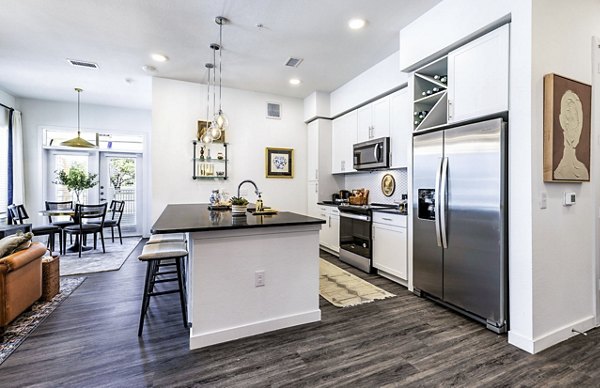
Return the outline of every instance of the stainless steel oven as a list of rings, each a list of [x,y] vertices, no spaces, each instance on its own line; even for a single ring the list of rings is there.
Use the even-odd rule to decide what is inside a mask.
[[[340,250],[339,259],[365,272],[370,273],[373,271],[372,262],[372,218],[370,209],[354,209],[350,206],[340,206]]]

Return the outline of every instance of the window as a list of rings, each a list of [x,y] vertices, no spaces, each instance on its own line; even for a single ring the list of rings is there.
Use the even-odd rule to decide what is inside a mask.
[[[0,219],[4,219],[7,215],[8,197],[8,127],[9,111],[0,107]]]

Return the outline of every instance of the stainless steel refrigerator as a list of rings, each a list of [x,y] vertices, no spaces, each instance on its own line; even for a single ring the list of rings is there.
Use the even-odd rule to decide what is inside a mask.
[[[506,123],[502,117],[468,124],[414,134],[413,174],[413,282],[416,293],[430,298],[486,324],[487,328],[499,333],[507,331],[507,150]]]

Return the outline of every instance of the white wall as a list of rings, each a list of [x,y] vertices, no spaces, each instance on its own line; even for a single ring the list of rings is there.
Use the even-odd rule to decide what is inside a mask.
[[[44,127],[50,126],[68,128],[72,128],[75,136],[77,127],[77,107],[75,103],[19,98],[17,102],[19,109],[22,113],[22,121],[24,136],[25,202],[34,223],[41,223],[45,220],[38,215],[36,209],[44,209],[45,191],[43,185],[44,180],[42,142],[42,131]],[[151,112],[148,110],[130,109],[81,103],[81,126],[82,130],[116,133],[135,133],[144,134],[147,141],[151,126]],[[146,145],[143,170],[145,175],[149,173],[150,160],[151,156]],[[144,193],[149,193],[148,179],[144,178]],[[144,223],[144,230],[148,230],[147,222]],[[146,196],[144,203],[150,202]],[[143,212],[147,215],[149,207]]]
[[[4,104],[5,105],[16,109],[15,103],[16,105],[15,97],[14,97],[1,89],[0,90],[0,103]]]
[[[207,203],[211,190],[222,188],[235,196],[239,182],[246,179],[254,180],[262,192],[265,206],[302,213],[306,213],[306,156],[307,144],[306,127],[303,121],[303,100],[223,87],[223,108],[229,119],[230,127],[225,137],[229,144],[229,180],[192,180],[192,140],[196,138],[197,120],[206,120],[206,86],[194,83],[154,78],[153,83],[152,138],[152,219],[156,220],[168,203]],[[294,179],[265,179],[265,147],[294,148]],[[266,119],[266,103],[274,101],[282,104],[282,118],[278,120]],[[251,186],[244,186],[252,203],[255,199]]]
[[[572,184],[566,183],[543,183],[543,76],[548,73],[556,73],[588,84],[592,84],[592,37],[600,34],[600,0],[579,0],[575,2],[566,2],[559,0],[533,0],[532,127],[533,137],[532,158],[533,162],[532,175],[534,204],[544,191],[548,195],[548,208],[543,210],[533,206],[533,277],[534,337],[537,343],[535,348],[573,336],[570,329],[587,330],[594,324],[594,270],[595,242],[598,238],[593,232],[595,224],[594,197],[593,183],[600,178],[600,172],[597,165],[591,165],[591,183]],[[564,192],[576,192],[578,201],[575,206],[563,207]],[[592,126],[592,139],[598,139],[599,128]],[[599,152],[596,142],[592,141],[592,154]]]
[[[400,72],[398,66],[400,53],[396,52],[357,76],[331,93],[330,98],[330,112],[332,117],[355,107],[358,105],[398,87],[407,81],[407,74]]]

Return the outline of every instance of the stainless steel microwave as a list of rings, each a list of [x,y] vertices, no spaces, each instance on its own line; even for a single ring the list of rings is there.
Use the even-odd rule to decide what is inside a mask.
[[[357,170],[366,170],[388,168],[389,166],[390,152],[390,137],[384,137],[359,143],[353,145],[353,167]]]

